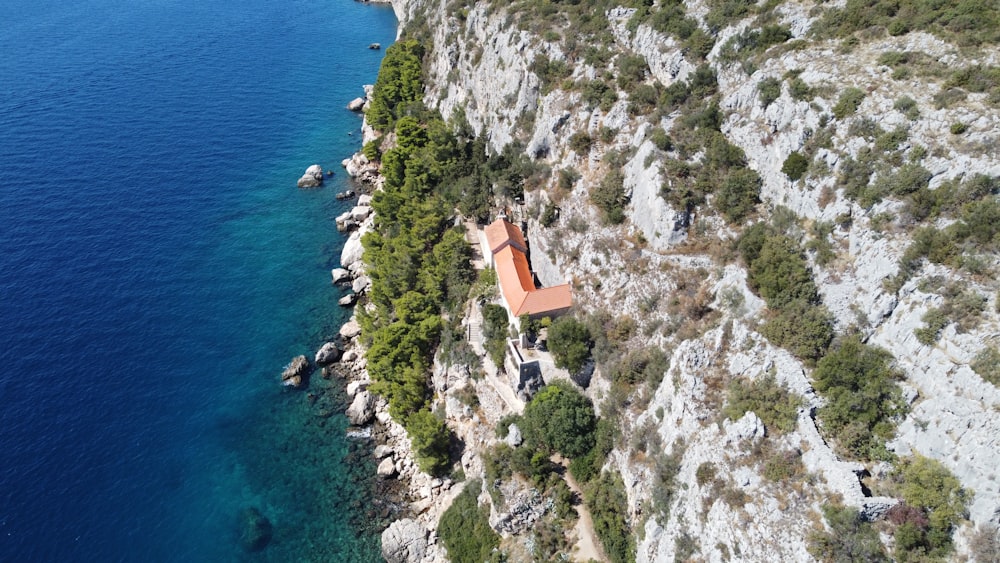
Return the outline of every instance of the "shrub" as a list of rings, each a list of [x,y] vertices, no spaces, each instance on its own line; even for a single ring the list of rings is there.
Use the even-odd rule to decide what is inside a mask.
[[[673,144],[667,132],[661,127],[653,128],[651,135],[651,140],[658,149],[664,151],[668,151],[673,149]]]
[[[870,563],[889,562],[877,531],[872,524],[864,520],[856,509],[835,505],[823,506],[823,512],[830,531],[817,531],[809,536],[809,552],[820,561],[836,563],[860,561]]]
[[[902,96],[895,101],[894,108],[904,114],[908,119],[913,120],[917,119],[920,115],[918,106],[916,101],[907,96]]]
[[[591,136],[584,131],[578,131],[570,136],[569,141],[569,148],[579,155],[585,155],[589,152],[593,142]]]
[[[839,452],[864,460],[886,459],[890,456],[883,443],[894,435],[896,419],[906,414],[908,408],[895,381],[902,378],[903,374],[891,366],[892,356],[888,351],[866,345],[855,335],[846,338],[820,361],[813,373],[814,387],[827,399],[827,404],[819,409],[818,415],[823,427],[835,439]]]
[[[970,366],[980,377],[996,386],[1000,387],[1000,351],[994,346],[989,346],[978,352]]]
[[[804,175],[808,168],[809,164],[809,159],[796,151],[792,151],[785,160],[782,167],[782,172],[792,181],[797,181]]]
[[[564,368],[574,373],[579,371],[589,357],[593,342],[590,332],[586,325],[571,317],[566,316],[555,320],[549,328],[547,345],[553,356],[557,367]]]
[[[761,333],[773,343],[786,349],[809,365],[814,365],[826,352],[834,336],[833,317],[825,306],[810,303],[802,299],[796,299],[783,306],[777,314],[769,318],[761,328]]]
[[[448,452],[450,435],[445,423],[428,410],[424,409],[413,414],[408,418],[406,427],[416,455],[416,460],[422,471],[432,475],[442,475],[447,468],[449,460]]]
[[[458,563],[482,563],[490,559],[492,551],[499,547],[500,537],[489,525],[489,508],[480,507],[477,500],[482,484],[478,479],[466,483],[465,488],[453,501],[451,505],[442,515],[438,525],[438,534],[448,553],[449,560]]]
[[[559,188],[567,191],[572,190],[575,183],[581,178],[581,174],[574,168],[570,167],[571,168],[563,168],[559,170],[557,184]]]
[[[746,384],[739,378],[733,380],[728,389],[727,403],[722,412],[727,417],[735,421],[739,419],[747,412],[754,412],[772,432],[788,433],[794,430],[797,423],[798,410],[804,403],[802,398],[789,392],[784,386],[777,383],[773,374]]]
[[[773,102],[779,98],[781,94],[781,83],[779,79],[772,77],[767,77],[760,82],[758,86],[758,96],[762,106],[766,108]]]
[[[613,86],[601,80],[593,80],[585,83],[582,88],[582,98],[590,107],[599,107],[604,111],[608,111],[618,99],[617,93]]]
[[[842,119],[855,113],[860,106],[865,97],[864,91],[853,87],[849,87],[842,91],[837,103],[832,110],[835,117]]]
[[[624,177],[619,170],[614,170],[605,176],[599,184],[591,189],[590,199],[602,212],[602,219],[609,224],[619,224],[625,221],[624,210],[629,201],[626,195],[624,187]]]
[[[627,523],[627,501],[624,485],[620,476],[605,472],[585,490],[585,500],[593,518],[594,529],[603,546],[608,558],[614,563],[635,563],[635,539]]]
[[[700,487],[704,487],[707,484],[712,483],[715,479],[717,472],[716,465],[712,462],[707,461],[700,464],[696,470],[695,477],[696,475],[696,481]]]
[[[897,527],[897,534],[902,530],[905,541],[897,547],[897,556],[902,560],[908,559],[908,555],[900,557],[899,550],[914,552],[918,555],[924,552],[933,557],[942,557],[952,551],[951,533],[957,524],[966,516],[966,505],[971,496],[970,492],[962,488],[958,479],[939,462],[933,459],[924,457],[919,455],[906,459],[897,467],[895,478],[900,481],[899,492],[907,505],[921,511],[926,518],[926,526]]]
[[[955,135],[961,135],[967,131],[968,127],[965,123],[959,122],[954,122],[950,127],[950,132]]]
[[[800,101],[810,101],[814,96],[814,92],[804,80],[796,76],[789,81],[789,93],[793,99]]]
[[[796,243],[784,235],[767,236],[761,246],[757,258],[753,260],[749,267],[749,283],[765,300],[770,308],[778,310],[796,300],[802,300],[808,303],[818,303],[818,294],[807,263]]]
[[[631,115],[645,115],[655,109],[659,96],[655,86],[648,84],[640,84],[633,89],[629,96],[629,105],[628,110]]]
[[[731,223],[741,223],[760,201],[759,197],[762,181],[757,172],[748,168],[741,168],[732,172],[726,176],[716,196],[715,204],[717,208],[727,219]]]
[[[951,322],[940,308],[933,308],[925,312],[921,319],[925,324],[925,326],[915,329],[914,332],[919,342],[925,345],[932,345],[936,343],[942,330]]]

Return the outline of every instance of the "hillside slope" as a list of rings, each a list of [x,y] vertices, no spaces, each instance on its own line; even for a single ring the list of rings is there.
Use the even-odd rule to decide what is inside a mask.
[[[425,103],[447,118],[462,119],[497,152],[514,143],[544,169],[526,181],[521,212],[528,224],[533,266],[543,285],[572,281],[578,310],[615,336],[594,351],[598,372],[586,393],[622,430],[605,468],[622,475],[638,560],[802,560],[832,556],[820,539],[825,529],[844,535],[830,506],[856,509],[897,558],[923,550],[942,557],[984,552],[982,538],[1000,519],[1000,390],[997,252],[1000,247],[1000,54],[991,20],[1000,6],[986,2],[987,15],[882,13],[882,2],[667,2],[626,6],[599,1],[577,3],[393,0],[406,34],[427,44]],[[926,457],[955,477],[965,492],[941,486],[957,511],[946,523],[941,504],[920,504],[910,485]],[[877,348],[888,352],[847,397],[824,374],[846,369],[838,353],[855,358]],[[636,381],[618,376],[626,363],[653,348],[667,358],[657,377]],[[766,399],[752,400],[775,386],[794,409],[789,425]],[[799,261],[806,265],[800,287],[785,287]],[[887,382],[875,395],[864,388],[877,371]],[[755,224],[764,246],[742,244]],[[954,548],[932,534],[936,528],[954,534]],[[741,389],[759,409],[737,407]],[[916,521],[900,500],[932,522]]]

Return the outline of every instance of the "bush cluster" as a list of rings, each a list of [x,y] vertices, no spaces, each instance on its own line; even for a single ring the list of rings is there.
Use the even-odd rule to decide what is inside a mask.
[[[821,302],[808,265],[797,243],[763,223],[758,223],[744,232],[738,246],[744,261],[748,266],[748,280],[750,287],[764,298],[772,312],[761,332],[779,346],[785,347],[810,364],[822,357],[833,338],[832,316]]]
[[[438,525],[438,534],[448,553],[449,560],[456,563],[481,563],[490,560],[492,551],[499,546],[500,536],[489,526],[489,510],[486,506],[480,507],[477,499],[481,490],[482,483],[477,480],[466,482],[464,489],[453,501],[451,505],[442,515]]]
[[[747,412],[753,412],[758,415],[770,431],[784,433],[793,431],[797,424],[798,409],[804,404],[804,400],[776,381],[773,373],[751,382],[746,382],[738,378],[733,380],[728,389],[727,403],[723,410],[723,415],[735,421],[739,419]]]
[[[892,366],[892,356],[888,351],[863,344],[857,336],[844,337],[839,345],[819,361],[813,373],[814,388],[827,399],[827,404],[819,409],[818,417],[824,429],[834,437],[837,450],[844,455],[863,460],[891,460],[891,454],[885,449],[885,442],[894,436],[896,422],[909,411],[896,381],[903,378],[902,372]]]

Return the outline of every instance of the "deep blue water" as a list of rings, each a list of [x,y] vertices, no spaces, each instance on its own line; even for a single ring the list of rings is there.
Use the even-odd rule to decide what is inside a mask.
[[[346,313],[335,304],[343,292],[328,283],[345,238],[334,229],[333,218],[351,204],[333,198],[347,184],[338,162],[358,148],[360,119],[343,108],[375,79],[382,52],[367,50],[369,42],[391,43],[396,23],[391,9],[342,0],[6,0],[0,4],[0,354],[0,561],[364,561],[377,559],[378,537],[351,524],[363,517],[366,481],[351,480],[374,472],[351,458],[342,415],[327,416],[339,397],[336,385],[314,376],[310,395],[279,388],[279,373],[293,355],[312,352],[338,329]],[[262,553],[245,554],[237,538],[237,513],[248,505],[259,508],[274,524],[274,540]],[[294,181],[314,161],[338,172],[321,190],[298,190]]]

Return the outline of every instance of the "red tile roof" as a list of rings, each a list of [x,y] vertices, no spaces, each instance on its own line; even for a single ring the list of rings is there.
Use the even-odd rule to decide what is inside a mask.
[[[496,253],[504,247],[508,243],[523,252],[527,252],[527,246],[520,229],[504,219],[498,219],[484,228],[484,230],[491,253]]]
[[[492,227],[495,238],[501,229],[507,236],[494,253],[495,266],[501,291],[514,316],[543,314],[549,312],[561,312],[572,305],[571,291],[569,285],[565,284],[548,288],[536,289],[526,256],[516,243],[520,241],[522,248],[524,239],[517,227],[503,220],[499,220],[486,228],[487,239],[492,248],[496,239],[491,237],[490,231]]]

